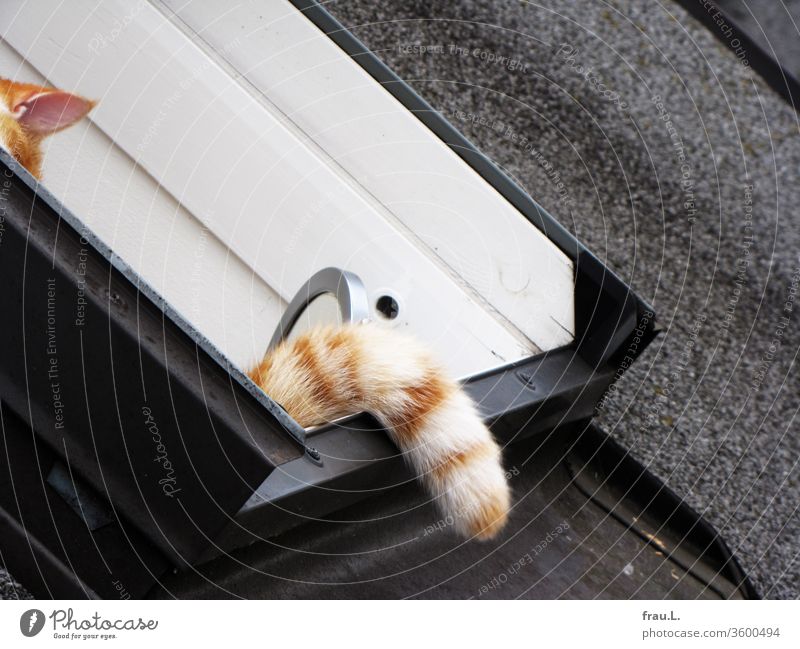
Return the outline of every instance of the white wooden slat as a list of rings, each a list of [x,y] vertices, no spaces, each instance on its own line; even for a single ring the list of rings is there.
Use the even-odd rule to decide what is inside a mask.
[[[216,237],[166,192],[160,191],[152,177],[140,168],[95,125],[86,120],[45,141],[43,179],[48,189],[163,297],[236,365],[243,368],[249,367],[262,356],[286,303],[220,242]],[[0,40],[0,75],[38,83],[46,82],[7,42]]]
[[[286,0],[252,0],[226,4],[213,0],[160,0],[184,25],[205,40],[215,53],[246,79],[328,153],[342,167],[385,206],[430,253],[478,292],[494,309],[543,350],[570,343],[574,335],[573,264],[562,252],[380,85]]]
[[[531,353],[533,347],[493,318],[488,311],[404,237],[393,225],[383,206],[326,160],[317,149],[239,85],[158,12],[147,4],[131,6],[121,2],[95,3],[19,2],[6,2],[0,18],[1,33],[52,83],[101,100],[91,119],[183,205],[285,299],[315,270],[330,264],[346,267],[362,276],[373,295],[387,287],[402,298],[401,323],[440,348],[442,357],[458,375],[466,375]],[[98,53],[91,47],[98,34],[104,41]]]

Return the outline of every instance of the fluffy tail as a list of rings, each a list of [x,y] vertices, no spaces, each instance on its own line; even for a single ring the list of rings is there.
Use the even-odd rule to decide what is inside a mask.
[[[510,493],[501,461],[500,450],[467,396],[455,382],[449,379],[424,348],[408,336],[370,324],[317,328],[281,345],[269,353],[250,373],[251,378],[304,427],[320,424],[358,411],[369,411],[381,421],[427,490],[435,499],[443,515],[451,519],[457,531],[464,536],[488,539],[497,534],[505,524],[510,504]]]

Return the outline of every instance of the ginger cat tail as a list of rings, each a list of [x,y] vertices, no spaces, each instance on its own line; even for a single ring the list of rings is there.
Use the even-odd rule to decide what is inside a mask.
[[[70,126],[84,117],[94,107],[95,102],[64,91],[39,85],[22,83],[0,78],[0,147],[6,150],[37,179],[41,178],[42,153],[41,144],[45,137]]]
[[[315,328],[283,343],[268,353],[248,375],[305,428],[361,411],[369,411],[384,425],[425,488],[435,499],[444,516],[452,516],[454,528],[463,536],[489,540],[505,525],[510,505],[510,491],[502,465],[500,449],[479,417],[471,400],[456,383],[448,378],[423,347],[405,335],[369,323]]]

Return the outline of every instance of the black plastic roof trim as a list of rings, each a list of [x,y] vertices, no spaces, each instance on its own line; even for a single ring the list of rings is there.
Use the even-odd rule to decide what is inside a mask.
[[[202,337],[179,326],[188,324],[14,161],[0,153],[0,173],[3,177],[0,306],[0,335],[5,347],[0,359],[0,397],[41,439],[113,506],[112,517],[124,516],[177,564],[195,559],[276,466],[302,455],[302,447],[289,436],[271,408],[260,406],[273,403],[259,390],[256,394],[232,378],[233,370],[220,354],[203,348]],[[84,316],[75,317],[79,297]]]
[[[743,65],[747,65],[757,72],[772,89],[776,92],[797,112],[800,107],[800,81],[765,49],[753,39],[712,0],[674,0],[681,6],[739,58]]]
[[[240,369],[231,363],[227,357],[203,334],[127,264],[70,210],[63,205],[49,190],[34,177],[6,151],[0,148],[0,170],[5,170],[6,178],[11,174],[31,189],[36,194],[36,200],[46,204],[67,224],[77,233],[118,272],[128,280],[138,291],[152,302],[204,352],[227,372],[233,380],[241,385],[280,423],[281,427],[301,445],[305,445],[305,430],[286,413],[282,407],[271,399]]]

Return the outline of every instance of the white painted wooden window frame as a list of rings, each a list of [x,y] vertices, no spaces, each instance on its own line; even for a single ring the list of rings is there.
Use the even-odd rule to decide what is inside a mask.
[[[571,342],[574,334],[573,263],[482,178],[286,0],[267,0],[231,5],[208,0],[123,3],[6,0],[0,19],[0,63],[18,67],[0,73],[22,79],[26,73],[100,101],[84,128],[54,137],[45,168],[45,184],[237,365],[248,365],[264,350],[285,303],[308,277],[324,266],[338,266],[359,274],[373,300],[387,292],[400,302],[400,318],[385,325],[405,327],[432,344],[455,374],[464,376]]]

